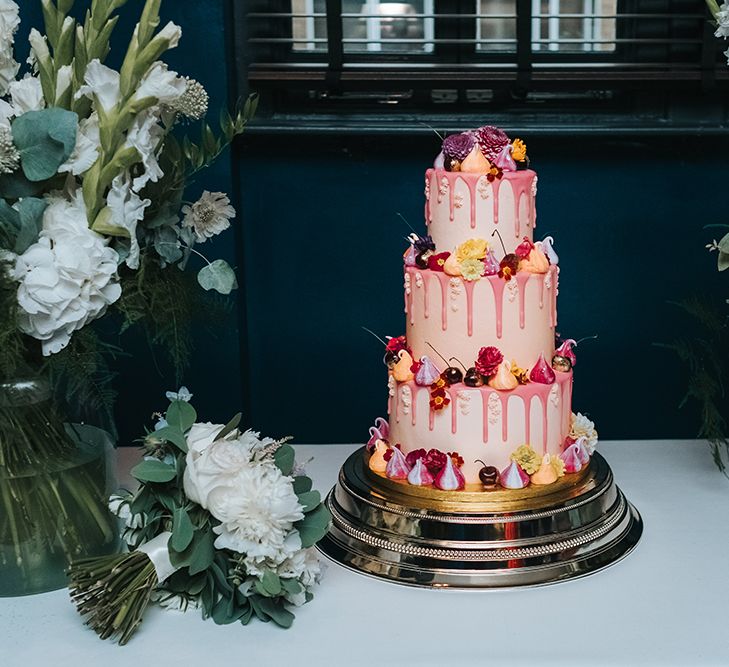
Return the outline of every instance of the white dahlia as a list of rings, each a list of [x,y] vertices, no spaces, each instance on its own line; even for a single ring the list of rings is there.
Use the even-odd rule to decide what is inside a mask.
[[[576,414],[572,413],[570,436],[576,440],[582,437],[586,437],[585,447],[590,454],[594,453],[598,443],[598,434],[595,428],[595,424],[583,414],[579,413]]]
[[[195,204],[184,206],[182,210],[184,216],[183,226],[194,230],[197,241],[201,243],[221,233],[230,227],[230,220],[236,217],[236,212],[227,196],[223,193],[212,193],[206,190]]]
[[[44,356],[51,356],[67,346],[73,333],[104,314],[108,306],[119,299],[121,291],[117,276],[118,254],[110,248],[104,238],[89,229],[83,199],[79,194],[70,201],[60,198],[51,198],[43,219],[43,227],[39,240],[16,260],[13,276],[20,283],[17,295],[20,308],[19,327],[23,332],[41,341]]]

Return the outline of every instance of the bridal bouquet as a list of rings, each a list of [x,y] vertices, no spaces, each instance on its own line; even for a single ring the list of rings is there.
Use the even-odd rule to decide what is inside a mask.
[[[296,463],[291,445],[237,429],[240,414],[227,425],[199,423],[186,390],[175,393],[165,415],[143,441],[144,458],[131,472],[141,485],[137,492],[121,492],[111,498],[111,508],[124,522],[123,538],[131,550],[128,554],[81,560],[70,567],[71,595],[85,620],[102,638],[115,637],[123,645],[137,629],[150,598],[177,609],[198,608],[217,623],[249,622],[253,616],[289,628],[294,618],[288,606],[299,606],[312,599],[312,588],[319,578],[320,567],[314,546],[327,532],[330,516],[302,467]]]

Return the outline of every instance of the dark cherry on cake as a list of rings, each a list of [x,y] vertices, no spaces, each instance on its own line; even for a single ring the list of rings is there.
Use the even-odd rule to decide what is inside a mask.
[[[486,490],[493,490],[498,487],[499,471],[497,467],[486,465],[482,460],[476,460],[477,463],[481,463],[483,466],[479,471],[479,479]]]

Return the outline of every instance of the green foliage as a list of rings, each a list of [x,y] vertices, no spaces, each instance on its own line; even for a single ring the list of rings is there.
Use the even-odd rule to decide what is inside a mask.
[[[290,475],[293,469],[295,462],[295,453],[294,448],[287,444],[282,444],[276,451],[274,455],[274,461],[276,465],[281,471],[283,475]]]
[[[9,262],[0,259],[0,379],[12,378],[23,364],[26,354],[25,342],[17,327],[18,315],[17,292],[17,284],[11,277],[9,273],[11,266]]]
[[[303,519],[295,524],[301,538],[302,546],[306,548],[313,546],[325,536],[329,528],[331,520],[331,515],[328,509],[322,503],[316,507],[308,511]]]
[[[155,459],[149,459],[141,462],[134,467],[131,471],[132,476],[141,482],[163,483],[171,481],[176,478],[177,474],[175,467]]]
[[[26,178],[32,182],[45,181],[55,176],[60,168],[69,158],[75,147],[78,124],[78,116],[74,113],[58,108],[50,108],[26,113],[16,119],[12,125],[13,140],[21,156],[21,167]]]
[[[682,407],[691,401],[699,406],[701,423],[697,436],[709,440],[713,458],[718,468],[729,477],[729,402],[727,398],[725,382],[729,372],[729,324],[725,306],[693,298],[676,304],[698,324],[700,334],[690,339],[680,339],[664,347],[673,350],[688,369],[688,385],[686,393],[681,403]]]
[[[222,259],[218,259],[204,267],[198,274],[198,283],[207,291],[215,291],[223,295],[227,295],[231,293],[233,289],[237,288],[237,281],[235,273],[228,263]]]

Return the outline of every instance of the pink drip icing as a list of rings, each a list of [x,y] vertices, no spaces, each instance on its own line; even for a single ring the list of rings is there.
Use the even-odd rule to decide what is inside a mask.
[[[470,338],[473,334],[473,295],[475,283],[472,281],[463,281],[466,289],[467,307],[467,319],[468,335]]]
[[[490,394],[490,390],[481,389],[480,392],[482,397],[483,415],[482,419],[483,423],[483,442],[486,443],[488,442],[489,430],[488,407],[488,398]]]
[[[503,321],[503,296],[505,285],[505,281],[497,276],[487,277],[493,290],[496,310],[496,330],[497,338],[502,339]]]
[[[541,282],[540,294],[540,298],[539,305],[540,309],[543,309],[544,305],[545,283],[544,277],[542,277]]]
[[[428,272],[423,274],[423,285],[424,307],[424,315],[425,319],[429,319],[429,286],[430,278]]]
[[[435,411],[431,408],[429,412],[429,430],[432,431],[434,430],[435,416]]]
[[[494,224],[499,224],[499,192],[501,183],[501,179],[496,179],[492,182],[493,212]]]
[[[426,224],[430,224],[432,220],[431,212],[430,197],[432,197],[432,175],[434,170],[430,169],[426,171],[426,178],[429,188],[430,196],[426,197],[425,208],[425,218]]]
[[[441,308],[442,328],[443,332],[447,330],[448,320],[448,300],[449,276],[443,273],[437,272],[436,274],[441,286]]]
[[[409,319],[411,326],[415,321],[414,317],[413,304],[413,291],[414,275],[415,273],[409,266],[406,270],[410,277],[411,281],[410,293],[405,293],[405,312],[409,314]]]
[[[396,420],[399,424],[400,418],[400,409],[399,411],[400,403],[400,386],[396,386],[395,391],[395,412],[394,412]]]
[[[502,442],[506,442],[508,437],[508,407],[510,395],[509,393],[501,392],[497,392],[501,400],[502,408]]]
[[[476,180],[469,179],[467,182],[469,190],[470,202],[470,225],[473,230],[476,226],[476,201],[477,185],[480,179],[474,179]]]
[[[449,183],[449,209],[450,221],[453,222],[455,218],[455,189],[456,179],[452,179]]]
[[[457,395],[455,391],[451,388],[447,389],[450,398],[451,420],[451,430],[454,435],[457,431]]]
[[[519,290],[519,321],[521,330],[525,328],[525,313],[526,291],[526,287],[531,275],[531,274],[523,272],[517,273],[516,278]]]
[[[416,422],[416,410],[418,397],[420,388],[414,383],[411,383],[412,396],[411,405],[411,417],[412,425],[415,426]]]
[[[562,420],[562,433],[565,437],[569,433],[570,427],[572,391],[573,389],[573,377],[572,373],[557,373],[557,381],[561,384],[562,392],[563,409]]]
[[[559,281],[559,272],[558,267],[550,267],[553,272],[553,287],[552,300],[553,298],[552,307],[552,317],[555,328],[558,324],[557,305],[557,297]]]

